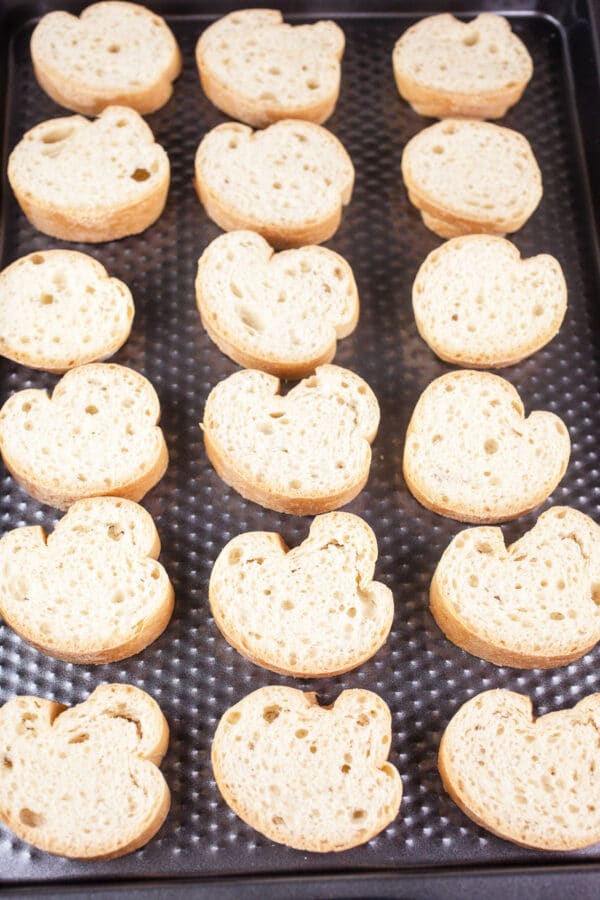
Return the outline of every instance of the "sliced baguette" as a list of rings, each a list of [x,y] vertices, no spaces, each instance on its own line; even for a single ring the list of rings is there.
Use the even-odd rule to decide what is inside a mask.
[[[236,123],[226,123],[213,129],[201,141],[195,157],[195,186],[207,215],[226,231],[248,229],[258,232],[275,248],[299,247],[328,240],[337,230],[341,220],[342,207],[350,202],[354,180],[354,169],[350,158],[339,140],[325,128],[309,122],[294,120],[283,120],[261,131],[253,132],[249,127]]]
[[[379,422],[379,408],[376,397],[362,379],[348,370],[332,365],[318,367],[315,375],[302,381],[283,397],[279,392],[279,379],[259,371],[245,370],[235,373],[218,384],[210,393],[206,404],[202,426],[207,455],[220,477],[244,497],[270,509],[301,515],[313,515],[335,509],[346,504],[360,492],[367,480],[371,461],[371,444],[375,438]]]
[[[590,694],[570,709],[552,712],[535,720],[530,699],[526,696],[506,690],[490,690],[477,695],[463,705],[450,721],[441,740],[438,764],[444,786],[456,804],[475,822],[492,833],[522,846],[551,851],[565,851],[579,849],[600,841],[600,782],[597,771],[600,766],[600,694]]]
[[[284,23],[281,12],[270,9],[248,9],[232,12],[205,28],[196,46],[196,61],[203,89],[210,101],[229,116],[255,127],[263,127],[281,119],[292,118],[322,123],[332,114],[338,98],[340,83],[340,64],[345,45],[344,32],[332,21],[321,21],[310,25],[292,26]]]
[[[567,288],[560,265],[554,257],[546,254],[522,260],[517,248],[506,239],[485,235],[475,235],[453,239],[431,252],[419,270],[413,286],[412,298],[417,327],[424,340],[441,359],[460,365],[478,368],[496,368],[511,365],[536,352],[554,337],[562,324],[567,304]]]
[[[76,501],[87,497],[114,495],[138,501],[162,478],[168,464],[168,454],[162,431],[157,425],[160,417],[160,407],[157,395],[149,381],[133,370],[122,366],[98,363],[73,369],[61,379],[50,398],[45,390],[28,389],[12,394],[0,411],[0,449],[6,467],[26,491],[39,501],[64,510]]]
[[[217,785],[225,801],[242,820],[270,839],[297,849],[315,852],[340,851],[365,843],[389,825],[398,815],[402,794],[402,784],[397,769],[387,761],[391,742],[391,716],[387,705],[375,694],[366,690],[345,690],[330,707],[319,707],[315,694],[284,687],[262,687],[245,697],[223,715],[217,728],[212,747],[212,764]]]
[[[125,684],[105,684],[95,689],[86,701],[69,709],[58,703],[30,696],[15,697],[0,708],[0,820],[19,837],[38,848],[57,855],[80,859],[111,859],[132,852],[150,841],[164,822],[170,807],[169,789],[158,767],[167,749],[169,734],[167,723],[156,702],[142,690]]]
[[[316,367],[333,359],[339,339],[351,333],[357,325],[359,310],[358,293],[351,268],[345,260],[333,251],[315,245],[275,254],[264,238],[254,232],[237,231],[220,236],[207,247],[199,261],[196,282],[196,300],[203,324],[209,335],[221,350],[241,365],[262,370],[279,377],[294,380],[310,375]]]
[[[33,226],[44,233],[63,240],[95,243],[116,239],[141,232],[156,221],[164,209],[170,180],[169,160],[163,148],[156,143],[149,127],[134,110],[111,105],[96,120],[90,121],[78,115],[42,122],[26,133],[10,154],[8,166],[8,178],[21,208]]]
[[[534,411],[526,419],[523,405],[515,388],[503,378],[489,373],[461,370],[439,377],[430,384],[419,399],[408,427],[403,460],[403,472],[408,487],[419,502],[436,513],[466,522],[489,523],[506,521],[532,510],[548,497],[563,477],[570,455],[570,441],[567,428],[559,417],[549,412]]]

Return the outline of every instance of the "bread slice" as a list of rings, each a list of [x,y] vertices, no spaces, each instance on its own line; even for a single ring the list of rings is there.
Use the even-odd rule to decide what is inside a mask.
[[[519,133],[490,123],[466,119],[446,119],[419,132],[405,146],[402,157],[402,174],[411,202],[422,212],[425,224],[443,238],[478,232],[501,235],[515,231],[522,227],[537,207],[542,196],[541,173],[527,139]]]
[[[63,240],[95,243],[116,239],[141,232],[155,222],[164,209],[170,180],[169,160],[163,148],[156,143],[149,127],[134,110],[111,105],[96,120],[90,121],[78,115],[42,122],[27,132],[10,154],[8,166],[8,178],[21,208],[33,226],[44,233]]]
[[[23,365],[56,373],[62,373],[73,367],[108,358],[122,346],[129,336],[134,314],[133,299],[127,285],[115,278],[110,278],[105,268],[92,257],[75,251],[49,250],[29,254],[14,262],[0,273],[0,354]]]
[[[242,820],[270,839],[297,849],[316,852],[340,851],[365,843],[389,825],[398,815],[402,794],[402,785],[397,769],[387,761],[391,742],[391,716],[388,707],[378,695],[366,690],[344,690],[331,707],[319,707],[316,695],[285,687],[268,686],[251,693],[226,712],[219,722],[212,746],[212,764],[217,785],[226,802]]]
[[[504,17],[488,13],[481,14],[467,24],[446,13],[424,18],[404,32],[395,45],[393,53],[393,70],[399,93],[421,115],[441,118],[453,116],[485,118],[501,118],[520,98],[533,73],[532,60],[524,44],[511,30],[510,24]]]
[[[31,39],[31,54],[35,75],[40,85],[53,100],[67,108],[86,115],[99,115],[107,106],[116,105],[129,107],[143,115],[153,112],[163,106],[172,96],[172,83],[181,71],[181,55],[174,37],[164,19],[140,5],[119,0],[103,0],[84,9],[79,18],[65,11],[54,11],[43,16],[33,32]]]
[[[551,851],[576,850],[600,841],[600,783],[597,772],[600,765],[599,731],[600,727],[600,694],[591,694],[569,709],[549,713],[537,719],[533,717],[531,700],[526,696],[506,690],[489,690],[473,697],[460,708],[446,728],[440,746],[438,765],[445,788],[456,803],[475,822],[498,836],[522,846]]]
[[[246,228],[258,232],[275,248],[299,247],[328,240],[337,230],[341,220],[342,207],[350,202],[354,180],[354,169],[350,158],[338,138],[320,126],[309,122],[294,120],[283,120],[261,131],[254,132],[247,126],[236,123],[225,123],[213,129],[201,141],[195,157],[195,187],[208,216],[226,231]]]
[[[203,324],[211,338],[223,352],[245,367],[260,369],[282,378],[296,380],[311,374],[317,366],[331,361],[335,354],[338,339],[349,335],[357,325],[359,311],[358,293],[351,268],[342,257],[330,250],[314,245],[275,254],[263,237],[251,231],[237,231],[220,236],[207,247],[199,261],[196,283],[196,300]]]
[[[30,495],[42,502],[64,510],[78,500],[88,497],[114,495],[138,501],[162,478],[168,464],[168,453],[161,429],[157,425],[161,414],[158,398],[149,381],[133,370],[119,365],[98,363],[76,368],[67,373],[56,386],[51,398],[45,390],[29,389],[12,394],[0,411],[0,449],[5,465],[13,476]]]
[[[403,464],[404,477],[410,490],[419,502],[436,513],[466,522],[487,523],[506,521],[532,510],[548,497],[563,477],[570,455],[570,441],[568,431],[561,419],[552,413],[535,411],[526,417],[521,399],[513,386],[498,375],[461,369],[439,377],[430,384],[417,403],[407,430]]]
[[[202,426],[207,455],[220,477],[246,498],[270,509],[301,515],[314,515],[335,509],[348,503],[361,491],[367,481],[371,460],[371,444],[375,438],[379,422],[379,408],[376,397],[362,379],[348,370],[332,365],[318,367],[315,375],[303,380],[284,396],[279,393],[280,384],[277,378],[255,370],[239,371],[219,383],[210,393],[206,404]]]
[[[463,530],[452,541],[439,562],[432,581],[430,595],[431,609],[435,619],[448,638],[463,649],[498,665],[522,668],[548,668],[567,664],[587,653],[600,639],[600,527],[586,515],[568,507],[554,507],[542,514],[534,528],[507,549],[500,528],[482,527]]]
[[[245,122],[254,127],[263,127],[285,118],[302,119],[322,124],[332,113],[338,99],[340,84],[340,64],[345,44],[344,32],[333,21],[320,21],[310,25],[292,26],[284,23],[281,12],[270,9],[247,9],[233,12],[210,25],[201,35],[196,47],[196,60],[203,89],[210,100],[230,117]]]
[[[18,528],[4,534],[0,542],[0,613],[7,624],[25,640],[49,655],[74,663],[105,663],[124,659],[141,651],[165,630],[173,610],[173,590],[165,570],[156,560],[160,552],[160,541],[151,516],[134,502],[114,497],[99,497],[77,501],[48,537],[40,526]]]
[[[126,684],[105,684],[95,689],[86,701],[70,709],[58,703],[31,696],[15,697],[0,708],[0,820],[20,838],[40,849],[62,856],[81,859],[111,859],[131,852],[151,840],[164,822],[170,807],[169,789],[158,767],[167,749],[169,734],[167,723],[156,702],[142,690]]]
[[[308,538],[291,551],[277,533],[251,532],[237,536],[224,547],[214,565],[209,582],[209,602],[217,625],[228,642],[250,660],[272,671],[300,677],[324,677],[343,673],[360,665],[376,653],[387,639],[394,615],[393,596],[388,587],[373,580],[377,551],[376,537],[365,521],[352,514],[334,512],[314,518]]]
[[[412,298],[417,327],[421,336],[441,359],[460,365],[478,368],[501,367],[511,365],[536,352],[554,337],[562,324],[567,304],[567,288],[560,264],[554,257],[545,254],[522,260],[517,248],[505,239],[489,235],[474,235],[453,239],[431,252],[420,268],[413,286]]]

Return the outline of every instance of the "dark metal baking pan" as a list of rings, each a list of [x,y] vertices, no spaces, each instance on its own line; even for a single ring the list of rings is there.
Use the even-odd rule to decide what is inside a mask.
[[[357,174],[354,198],[331,245],[353,265],[361,296],[361,320],[354,335],[340,343],[336,361],[362,374],[378,395],[382,416],[369,484],[349,508],[369,520],[379,540],[378,576],[395,592],[396,614],[391,637],[375,658],[352,673],[320,681],[296,681],[272,675],[241,658],[218,633],[207,606],[207,583],[213,561],[226,540],[247,529],[277,530],[293,545],[305,537],[310,520],[269,512],[240,498],[220,481],[205,458],[198,426],[209,389],[237,368],[206,338],[195,307],[193,285],[198,255],[219,232],[205,215],[192,188],[193,154],[204,132],[225,119],[202,95],[192,56],[196,39],[210,19],[234,6],[180,0],[154,7],[166,15],[180,43],[185,65],[171,102],[148,121],[172,160],[172,183],[165,215],[143,235],[98,246],[79,245],[130,285],[137,305],[132,337],[115,358],[149,376],[160,397],[171,462],[167,475],[144,501],[158,525],[163,545],[162,559],[176,587],[176,609],[169,627],[158,641],[133,660],[97,667],[57,663],[27,646],[4,625],[0,626],[0,702],[18,693],[32,693],[73,705],[100,682],[127,681],[143,687],[159,701],[171,725],[171,745],[162,768],[174,795],[171,812],[159,835],[144,849],[117,861],[88,863],[65,860],[39,852],[0,828],[0,878],[5,886],[54,884],[57,892],[84,884],[143,885],[187,897],[191,885],[208,897],[238,893],[299,896],[438,896],[442,882],[453,897],[484,882],[491,898],[519,883],[531,894],[587,890],[599,881],[600,845],[578,853],[542,855],[499,840],[470,822],[445,795],[435,763],[441,733],[455,710],[474,692],[504,686],[531,695],[538,715],[568,705],[599,687],[600,647],[570,666],[544,672],[499,668],[461,652],[442,636],[428,610],[428,585],[437,560],[460,525],[422,509],[408,492],[400,474],[405,425],[421,390],[448,367],[436,359],[417,335],[410,304],[411,283],[426,254],[438,243],[408,201],[400,176],[400,155],[405,142],[427,123],[397,97],[390,55],[397,36],[419,16],[444,9],[474,14],[467,4],[385,2],[281,3],[294,22],[332,15],[346,31],[347,43],[339,104],[329,124],[353,157]],[[523,99],[502,123],[522,131],[530,140],[544,175],[544,197],[538,210],[514,240],[524,254],[552,252],[564,266],[569,288],[569,311],[558,338],[532,358],[503,372],[522,394],[526,407],[557,411],[569,427],[574,448],[566,476],[549,502],[571,504],[600,521],[600,277],[593,196],[600,184],[599,80],[592,7],[581,0],[508,3],[504,10],[533,55],[535,73]],[[401,770],[405,793],[399,819],[369,844],[337,855],[304,854],[274,844],[244,825],[222,802],[212,778],[208,751],[216,722],[225,709],[253,689],[276,681],[315,691],[327,702],[348,686],[375,689],[393,710],[392,760]],[[78,11],[82,3],[35,0],[1,0],[3,162],[24,131],[46,118],[66,114],[37,87],[29,59],[29,40],[35,18],[55,5]],[[29,227],[4,180],[0,263],[2,267],[24,253],[63,245]],[[25,524],[54,525],[59,514],[29,499],[1,468],[1,530]],[[57,378],[0,362],[0,403],[16,390],[31,386],[52,388]],[[533,514],[503,528],[511,540],[534,524]]]

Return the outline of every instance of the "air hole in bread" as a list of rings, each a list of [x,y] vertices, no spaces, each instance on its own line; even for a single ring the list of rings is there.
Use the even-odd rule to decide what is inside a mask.
[[[281,74],[281,70],[277,67],[273,66],[268,69],[270,74],[277,76]]]
[[[228,724],[235,725],[240,720],[241,716],[240,712],[235,711],[231,713],[230,713],[227,719]]]
[[[39,265],[44,263],[45,261],[44,257],[40,254],[36,254],[31,257],[31,262],[35,265]]]
[[[456,129],[455,125],[451,123],[447,123],[443,128],[442,130],[444,134],[449,135],[454,135],[456,131]]]
[[[276,102],[276,96],[271,92],[262,92],[259,99],[263,101],[270,102]]]
[[[282,609],[285,611],[290,611],[294,609],[294,605],[292,601],[288,600],[285,600],[282,605]],[[599,603],[600,605],[600,601],[599,599]]]
[[[113,44],[108,47],[108,52],[113,54],[116,53],[120,52],[120,46],[116,44]]]
[[[488,543],[482,542],[477,544],[476,549],[478,553],[486,554],[490,554],[492,551],[492,547]]]
[[[90,415],[96,415],[98,412],[98,408],[94,405],[88,405],[85,410],[86,413]]]
[[[19,819],[26,827],[39,827],[44,824],[45,819],[41,814],[37,813],[26,807],[23,807],[19,812]]]
[[[476,45],[479,41],[479,32],[475,31],[463,38],[463,45],[468,47]]]
[[[317,752],[317,747],[315,744],[311,744],[309,749],[312,754],[316,754]]]
[[[366,811],[361,809],[357,809],[352,812],[352,819],[356,821],[363,819],[366,815]]]
[[[11,759],[7,756],[2,757],[2,767],[5,769],[10,770],[13,768],[13,764]]]
[[[76,735],[69,739],[69,744],[78,744],[86,742],[89,738],[89,734],[85,733],[81,733]]]
[[[272,823],[275,825],[280,826],[285,824],[284,819],[280,816],[276,815],[272,817]]]
[[[307,729],[301,728],[296,730],[295,734],[296,738],[301,739],[305,738],[308,734],[308,733]]]
[[[273,705],[263,709],[263,717],[266,722],[270,724],[278,718],[281,712],[281,707],[277,705]]]
[[[314,90],[318,89],[320,85],[319,82],[314,79],[309,79],[306,83],[306,84],[309,89],[310,90]]]
[[[444,153],[444,147],[438,144],[438,145],[433,146],[432,151],[434,153],[439,155]]]
[[[261,334],[264,330],[264,326],[262,322],[254,312],[246,308],[241,308],[238,314],[241,322],[249,331]]]
[[[494,438],[490,438],[485,441],[484,445],[484,449],[485,453],[491,455],[497,452],[498,448],[498,443]]]
[[[46,293],[41,295],[40,301],[42,305],[49,305],[53,303],[54,299],[52,295]]]
[[[72,134],[73,130],[72,126],[64,126],[56,126],[47,130],[42,137],[42,142],[45,144],[54,144],[62,141],[68,138]]]
[[[282,186],[281,182],[277,181],[273,183],[272,187],[276,190],[280,190],[282,187]]]
[[[137,182],[143,182],[150,178],[150,173],[147,169],[143,168],[136,168],[130,177]]]

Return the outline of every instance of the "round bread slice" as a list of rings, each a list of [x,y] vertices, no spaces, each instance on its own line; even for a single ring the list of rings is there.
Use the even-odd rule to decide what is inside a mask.
[[[536,209],[542,196],[541,173],[527,139],[519,133],[490,123],[466,119],[446,119],[419,132],[405,146],[402,157],[402,174],[411,202],[422,212],[425,224],[444,238],[477,232],[502,235],[520,229]]]
[[[350,202],[354,181],[354,169],[350,158],[339,140],[323,127],[306,121],[283,120],[261,131],[253,132],[249,127],[236,123],[225,123],[213,129],[201,141],[195,157],[195,187],[208,216],[226,231],[246,229],[258,232],[275,248],[299,247],[328,240],[337,230],[341,220],[342,207]]]
[[[454,801],[471,819],[492,833],[522,846],[551,851],[563,851],[579,849],[600,842],[600,782],[597,771],[600,767],[600,694],[591,694],[569,709],[549,713],[537,719],[533,717],[531,700],[526,696],[506,690],[490,690],[475,696],[463,705],[448,724],[441,741],[438,763],[444,786]]]
[[[160,216],[165,206],[170,178],[169,160],[163,148],[155,143],[151,130],[138,113],[125,107],[108,106],[94,122],[78,116],[47,120],[28,131],[12,151],[8,165],[8,178],[21,208],[33,226],[44,233],[62,240],[84,242],[103,242],[142,232]]]
[[[459,532],[445,551],[435,571],[430,590],[431,610],[438,624],[448,638],[463,649],[498,665],[522,668],[548,668],[567,664],[587,653],[600,639],[600,528],[587,515],[567,507],[554,507],[542,514],[533,529],[507,549],[500,528],[482,527]]]
[[[490,235],[474,235],[453,239],[431,252],[419,270],[413,286],[412,298],[417,327],[424,340],[441,359],[460,365],[478,368],[496,368],[511,365],[536,352],[554,337],[562,324],[567,304],[567,288],[560,264],[554,257],[546,254],[522,260],[517,248],[507,240]]]
[[[563,477],[570,455],[570,441],[567,428],[559,417],[549,412],[534,411],[526,419],[523,405],[515,388],[503,378],[489,373],[461,370],[439,377],[430,384],[419,399],[408,427],[403,460],[404,477],[410,490],[419,502],[436,513],[466,522],[487,523],[506,521],[532,510],[548,497]]]
[[[173,589],[162,566],[156,561],[160,552],[160,541],[151,517],[142,507],[131,501],[112,496],[77,501],[48,537],[40,526],[18,528],[4,534],[0,542],[0,613],[7,624],[24,639],[45,653],[69,662],[99,664],[120,660],[136,654],[157,638],[167,626],[173,610]]]
[[[131,852],[146,844],[158,832],[170,808],[170,790],[158,768],[168,747],[169,735],[167,722],[155,701],[139,688],[123,684],[105,684],[95,689],[86,701],[70,709],[58,703],[31,696],[17,696],[0,708],[0,820],[20,838],[42,850],[65,857],[90,860],[111,859]]]
[[[280,384],[277,378],[256,370],[241,370],[223,380],[209,393],[202,426],[207,455],[220,477],[244,497],[270,509],[301,515],[314,515],[335,509],[348,503],[361,491],[367,481],[371,460],[371,448],[379,423],[379,407],[375,395],[362,379],[348,370],[332,365],[318,367],[315,375],[303,380],[284,396],[279,393]]]
[[[335,354],[338,339],[349,335],[357,325],[359,310],[358,293],[351,268],[341,256],[325,248],[310,246],[275,254],[264,238],[254,232],[238,231],[220,236],[207,247],[199,261],[196,282],[196,300],[203,324],[211,338],[223,352],[243,366],[262,370],[282,378],[296,380],[311,374],[317,366],[331,361]]]
[[[425,18],[409,28],[398,40],[393,50],[393,69],[399,93],[420,115],[442,118],[456,116],[479,118],[500,118],[519,100],[533,73],[532,60],[524,44],[511,30],[510,24],[504,17],[488,13],[481,14],[469,23],[465,23],[446,13]]]
[[[157,424],[160,417],[159,400],[150,382],[132,369],[114,364],[98,363],[76,368],[65,374],[50,397],[45,390],[29,389],[12,394],[0,411],[0,449],[6,467],[26,491],[39,501],[64,510],[76,501],[87,497],[114,495],[138,501],[162,478],[168,464],[168,454],[163,434]]]
[[[17,260],[0,273],[0,354],[23,365],[56,373],[62,373],[71,368],[108,358],[122,346],[129,336],[134,314],[134,304],[128,287],[117,278],[110,278],[105,268],[92,257],[75,251],[50,250],[30,254]]]
[[[270,9],[247,9],[236,11],[214,22],[203,32],[196,46],[196,60],[203,89],[210,101],[231,117],[255,127],[263,127],[285,118],[302,119],[322,124],[332,113],[338,99],[340,83],[340,64],[345,44],[344,32],[333,21],[321,21],[310,25],[292,26],[284,23],[281,12]]]
[[[300,850],[319,852],[341,851],[365,843],[389,825],[398,815],[402,794],[402,784],[397,769],[387,761],[391,742],[391,715],[388,707],[378,695],[366,690],[345,690],[330,707],[319,707],[315,694],[284,687],[271,686],[262,688],[245,697],[222,716],[216,731],[212,747],[212,764],[217,785],[225,801],[243,821],[272,840]]]
[[[375,654],[387,638],[393,621],[394,605],[392,593],[386,586],[373,580],[377,551],[376,537],[366,522],[351,513],[334,512],[314,518],[307,540],[291,551],[277,533],[253,532],[237,536],[224,547],[214,565],[209,582],[209,602],[217,625],[229,643],[255,663],[276,672],[301,677],[324,677],[343,673],[360,665]]]
[[[153,112],[163,106],[172,96],[172,83],[181,71],[181,55],[174,37],[164,19],[140,5],[119,0],[103,0],[84,9],[79,18],[67,12],[56,11],[45,14],[34,30],[31,39],[31,55],[36,78],[45,92],[59,104],[84,115],[99,115],[107,106],[118,105],[130,107],[143,115]]]

